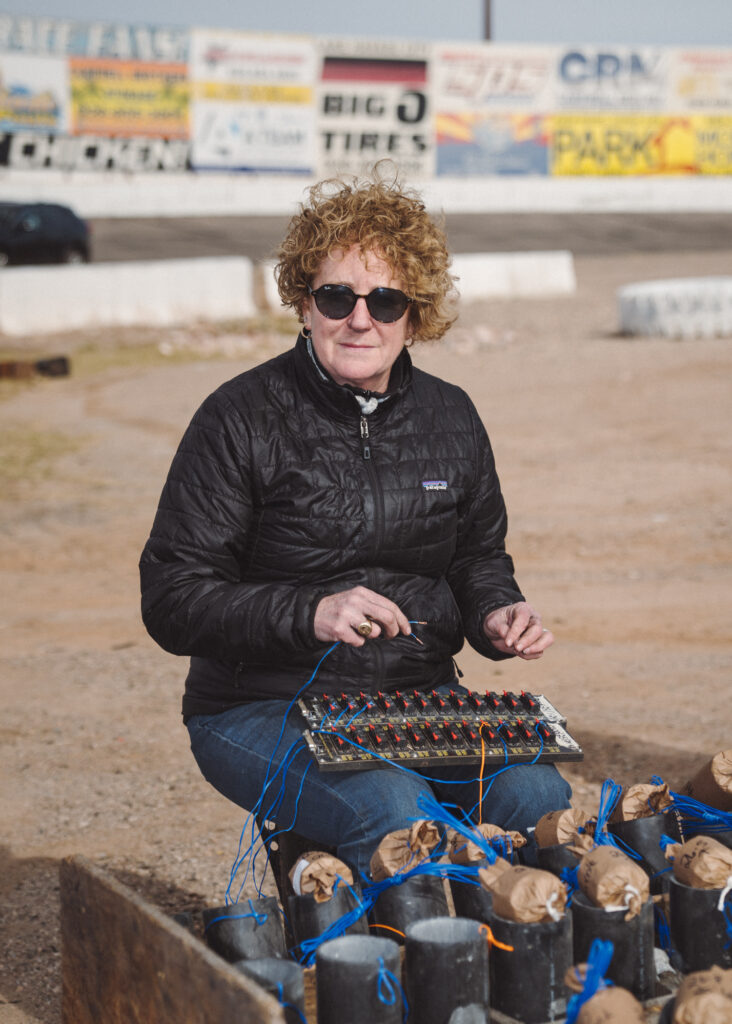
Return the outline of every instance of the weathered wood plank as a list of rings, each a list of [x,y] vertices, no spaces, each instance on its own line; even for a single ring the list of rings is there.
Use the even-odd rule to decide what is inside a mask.
[[[197,938],[83,857],[65,859],[61,864],[62,1016],[64,1024],[257,1024],[284,1024],[285,1018],[278,1001],[208,949]]]

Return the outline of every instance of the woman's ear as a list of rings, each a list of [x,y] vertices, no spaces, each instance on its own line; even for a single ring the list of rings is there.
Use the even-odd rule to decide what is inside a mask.
[[[302,305],[299,311],[301,321],[306,329],[311,329],[311,318],[310,305],[309,301],[305,300]]]

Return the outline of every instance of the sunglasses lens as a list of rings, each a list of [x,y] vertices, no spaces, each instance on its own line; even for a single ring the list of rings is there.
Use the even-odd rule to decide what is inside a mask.
[[[394,322],[401,318],[406,310],[409,303],[408,297],[399,290],[387,288],[376,288],[366,298],[367,308],[374,319],[384,323]]]
[[[355,294],[349,287],[340,285],[323,285],[313,293],[317,308],[325,317],[335,319],[343,319],[351,313],[355,306],[357,299]]]
[[[342,319],[350,315],[355,307],[358,297],[349,286],[341,285],[330,285],[326,284],[312,292],[317,308],[322,315],[331,319]],[[379,322],[390,323],[397,321],[403,316],[409,304],[409,298],[400,290],[388,288],[375,288],[366,297],[366,305],[371,316]]]

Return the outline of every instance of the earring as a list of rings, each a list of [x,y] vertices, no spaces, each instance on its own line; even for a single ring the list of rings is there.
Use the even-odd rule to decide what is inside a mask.
[[[308,326],[303,325],[301,332],[304,338],[307,339],[311,338],[312,334],[311,330]]]

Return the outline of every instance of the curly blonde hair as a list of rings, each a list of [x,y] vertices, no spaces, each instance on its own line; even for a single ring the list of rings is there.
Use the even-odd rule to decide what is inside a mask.
[[[308,298],[307,290],[323,261],[336,250],[346,250],[356,244],[364,253],[373,252],[383,259],[403,284],[404,291],[415,300],[409,307],[409,336],[415,342],[440,339],[456,319],[454,283],[449,270],[450,260],[444,230],[428,214],[418,193],[401,187],[396,177],[385,181],[375,169],[371,180],[326,179],[308,189],[309,198],[290,222],[286,236],[278,249],[275,275],[282,304],[293,308],[301,318]]]

